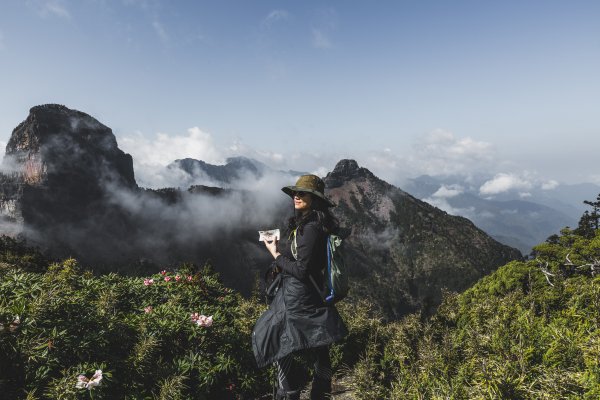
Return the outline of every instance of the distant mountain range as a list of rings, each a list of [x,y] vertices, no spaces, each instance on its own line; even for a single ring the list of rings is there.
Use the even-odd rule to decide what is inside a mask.
[[[594,200],[600,191],[600,186],[589,183],[573,185],[557,184],[545,189],[531,187],[525,195],[517,190],[510,190],[491,196],[481,194],[480,189],[490,177],[468,178],[460,176],[441,177],[421,176],[410,181],[404,188],[415,196],[454,215],[459,215],[468,218],[478,226],[499,241],[519,249],[526,255],[530,252],[531,248],[566,226],[576,227],[580,217],[587,206],[583,205],[583,200]]]
[[[533,188],[527,191],[527,198],[517,191],[508,191],[496,194],[492,197],[481,195],[479,188],[492,177],[467,178],[460,176],[441,177],[421,176],[410,181],[402,189],[408,193],[450,214],[465,217],[500,242],[518,249],[524,254],[529,254],[533,247],[566,226],[575,227],[586,207],[582,200],[594,199],[600,191],[600,186],[590,183],[573,185],[557,184],[548,189]],[[227,187],[234,183],[250,177],[258,179],[267,174],[279,174],[283,176],[295,177],[303,173],[294,171],[277,171],[258,161],[242,157],[228,159],[226,165],[212,165],[199,160],[189,159],[177,160],[167,167],[171,169],[178,168],[190,175],[189,182],[198,182],[207,181],[222,187]]]
[[[239,188],[245,186],[245,184],[262,178],[267,175],[271,176],[275,176],[279,179],[291,179],[306,173],[297,171],[283,171],[273,169],[261,162],[242,156],[226,158],[226,164],[220,165],[213,165],[200,160],[190,158],[178,159],[166,166],[166,169],[171,172],[180,172],[177,175],[182,183],[187,186],[196,185],[213,185],[221,187],[228,187]]]
[[[176,161],[168,168],[179,168],[193,179],[197,173],[217,184],[213,186],[193,185],[187,189],[171,188],[152,190],[138,187],[134,177],[132,157],[119,149],[112,131],[89,115],[60,105],[44,105],[31,108],[28,118],[15,129],[8,144],[0,178],[0,230],[39,246],[53,257],[75,256],[98,272],[119,271],[131,274],[147,274],[180,262],[211,263],[228,285],[248,295],[270,262],[269,254],[258,241],[257,230],[285,226],[285,219],[292,211],[291,201],[278,188],[293,182],[299,173],[275,171],[253,160],[236,157],[221,167],[190,159]],[[369,299],[392,318],[419,310],[429,313],[439,303],[443,289],[461,291],[505,262],[522,257],[517,250],[497,242],[465,218],[452,216],[381,180],[352,160],[341,160],[325,178],[327,194],[339,205],[333,210],[344,226],[353,230],[347,241],[347,261],[353,287],[349,299]],[[254,191],[253,182],[268,185]],[[242,182],[247,183],[243,189],[235,187]]]
[[[223,184],[228,184],[244,178],[251,177],[257,179],[263,176],[265,171],[269,170],[269,167],[258,161],[243,157],[233,157],[227,159],[225,165],[213,165],[200,160],[188,158],[176,160],[167,166],[167,169],[178,169],[188,174],[191,181],[204,177],[208,177],[211,181]]]

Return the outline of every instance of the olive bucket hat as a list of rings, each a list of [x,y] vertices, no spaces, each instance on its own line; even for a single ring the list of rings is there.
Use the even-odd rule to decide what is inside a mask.
[[[325,185],[322,179],[315,175],[309,174],[311,175],[304,175],[300,176],[294,186],[287,186],[282,188],[281,190],[288,195],[293,198],[295,192],[307,192],[312,194],[324,200],[328,207],[335,207],[335,204],[329,200],[325,197],[324,192]]]

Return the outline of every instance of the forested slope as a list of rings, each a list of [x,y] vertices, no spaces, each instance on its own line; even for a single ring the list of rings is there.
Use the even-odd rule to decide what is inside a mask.
[[[444,301],[432,318],[423,321],[418,315],[409,316],[398,322],[382,325],[377,318],[370,320],[371,334],[363,357],[352,372],[357,397],[365,399],[391,398],[396,399],[599,399],[600,394],[600,233],[597,229],[582,231],[581,226],[575,230],[566,229],[535,248],[535,260],[508,263],[461,294],[446,294]]]

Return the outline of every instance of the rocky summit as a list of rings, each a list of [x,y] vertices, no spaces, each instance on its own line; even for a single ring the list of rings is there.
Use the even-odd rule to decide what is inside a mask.
[[[343,226],[352,228],[352,233],[347,240],[347,263],[352,275],[352,297],[370,299],[381,307],[388,317],[394,318],[419,310],[428,314],[440,303],[443,290],[461,291],[508,261],[521,258],[520,252],[496,241],[465,218],[450,215],[379,179],[368,170],[360,167],[354,160],[341,160],[325,178],[327,194],[338,206],[333,210]]]
[[[51,184],[58,179],[64,179],[68,182],[83,183],[96,183],[99,179],[108,180],[131,187],[136,186],[131,156],[120,150],[111,129],[85,113],[56,104],[47,104],[31,108],[28,117],[14,129],[6,148],[6,155],[4,161],[4,170],[15,172],[25,183],[45,185]]]
[[[3,226],[10,227],[8,234],[21,234],[34,241],[48,242],[48,238],[54,238],[53,248],[70,244],[66,238],[86,233],[91,235],[85,237],[88,241],[93,237],[92,232],[96,233],[121,218],[116,208],[106,201],[108,188],[137,188],[134,176],[132,157],[118,148],[116,138],[110,129],[89,115],[57,104],[48,104],[31,108],[28,117],[14,129],[7,145],[0,178],[0,214]],[[90,223],[82,224],[91,220],[93,215],[102,215],[103,217]]]

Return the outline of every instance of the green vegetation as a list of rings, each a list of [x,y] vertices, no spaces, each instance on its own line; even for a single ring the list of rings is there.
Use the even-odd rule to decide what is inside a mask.
[[[267,392],[271,381],[268,369],[257,371],[249,343],[253,324],[262,309],[258,302],[248,301],[220,284],[216,275],[207,268],[195,272],[191,266],[183,266],[176,272],[166,272],[146,278],[134,278],[110,274],[97,277],[82,271],[74,259],[51,265],[45,273],[26,272],[18,265],[3,263],[0,272],[0,389],[7,398],[49,398],[56,399],[87,398],[89,394],[98,399],[189,398],[207,399],[232,398],[240,393],[251,396]],[[103,384],[89,391],[75,388],[78,374],[90,377],[98,368],[103,371]],[[192,321],[193,312],[213,317],[212,326],[200,326]]]
[[[147,277],[128,277],[115,274],[96,276],[82,269],[74,258],[45,266],[45,272],[38,272],[45,261],[39,254],[8,237],[0,240],[0,392],[4,398],[19,399],[122,399],[255,399],[270,393],[274,369],[257,369],[251,347],[251,333],[254,323],[266,306],[258,297],[246,299],[221,284],[217,276],[208,266],[200,270],[185,264],[175,271],[167,271]],[[366,311],[366,305],[346,305],[342,307],[351,332],[346,341],[333,347],[332,354],[335,369],[355,363],[368,335],[367,329],[362,322]],[[89,390],[75,388],[80,373],[90,378],[98,368],[103,372],[102,384]],[[213,317],[211,326],[201,326],[191,319],[195,314]]]
[[[362,399],[593,399],[600,398],[600,250],[600,231],[596,230],[593,235],[583,236],[565,228],[560,235],[534,248],[535,260],[508,263],[460,295],[447,293],[435,316],[425,320],[416,315],[409,316],[398,322],[384,324],[379,320],[371,321],[372,328],[364,353],[352,372],[356,396]]]
[[[208,266],[201,269],[187,265],[147,277],[128,277],[115,274],[96,276],[83,270],[73,258],[49,265],[47,260],[18,241],[0,237],[0,392],[5,398],[26,399],[247,399],[268,398],[273,380],[273,369],[256,369],[250,343],[252,326],[265,307],[257,294],[249,300],[223,286]],[[461,294],[445,292],[443,302],[430,318],[424,313],[410,315],[397,322],[386,323],[377,306],[363,301],[344,301],[338,305],[351,334],[332,348],[334,370],[346,379],[356,399],[600,399],[600,241],[598,201],[592,213],[584,214],[577,229],[566,228],[535,248],[530,260],[509,262]],[[80,373],[90,378],[98,368],[103,372],[102,384],[89,390],[75,387]]]

